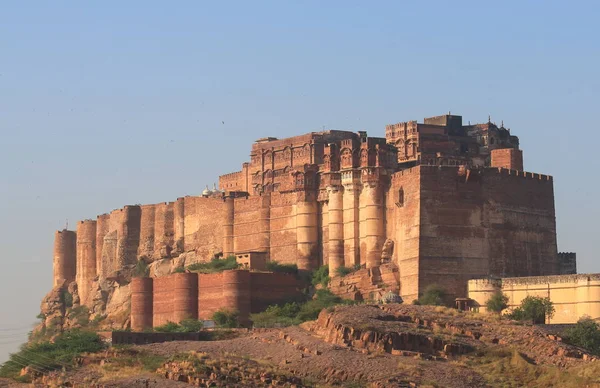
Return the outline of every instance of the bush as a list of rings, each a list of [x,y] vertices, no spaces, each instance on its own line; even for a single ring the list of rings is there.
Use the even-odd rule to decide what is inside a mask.
[[[180,328],[178,324],[177,324],[173,322],[169,321],[165,324],[160,326],[155,327],[154,330],[156,332],[171,333],[178,332]]]
[[[276,305],[270,306],[263,312],[251,315],[251,319],[255,327],[282,327],[296,325],[306,321],[317,319],[318,315],[323,310],[341,304],[350,304],[354,302],[345,300],[333,294],[328,289],[320,289],[315,293],[315,298],[304,303],[287,303],[281,306]]]
[[[176,267],[173,271],[172,273],[185,273],[185,268],[183,267]]]
[[[212,318],[215,323],[218,327],[225,328],[234,328],[239,327],[239,312],[235,311],[231,311],[220,309],[213,314]]]
[[[555,309],[551,300],[547,297],[544,298],[536,296],[528,296],[521,301],[521,306],[516,308],[510,313],[505,315],[512,320],[525,321],[529,320],[534,324],[541,324],[545,323],[546,318],[550,318],[554,315]]]
[[[138,260],[133,270],[132,277],[136,278],[145,277],[149,277],[150,271],[148,264],[143,260]]]
[[[336,267],[335,272],[336,276],[343,277],[354,272],[352,268],[344,267],[345,266],[341,266],[337,268]]]
[[[592,353],[600,356],[600,324],[588,317],[584,317],[579,320],[576,325],[568,329],[564,333],[565,341],[573,345],[581,347],[586,349]]]
[[[186,319],[182,321],[181,321],[179,325],[181,329],[180,332],[185,332],[189,333],[194,332],[199,332],[203,329],[204,325],[202,321],[195,319]]]
[[[239,264],[238,264],[235,256],[231,255],[224,259],[220,259],[219,257],[213,257],[209,262],[192,264],[186,267],[190,272],[207,273],[217,273],[222,272],[226,270],[234,270],[239,268]]]
[[[15,378],[19,376],[20,371],[23,367],[28,366],[34,371],[45,372],[65,367],[72,367],[74,359],[83,353],[89,353],[101,351],[105,346],[99,336],[94,333],[76,330],[71,330],[58,335],[53,342],[46,341],[30,344],[26,344],[22,346],[19,352],[10,355],[9,360],[0,366],[0,377]]]
[[[503,310],[508,307],[507,301],[508,303],[509,298],[504,294],[500,291],[495,292],[491,297],[486,303],[486,307],[488,311],[494,312],[499,314]]]
[[[73,298],[72,294],[67,291],[68,290],[63,290],[61,294],[61,299],[63,303],[66,308],[69,308],[73,306]]]
[[[312,280],[311,282],[313,286],[321,285],[326,288],[330,280],[329,273],[329,269],[328,265],[324,265],[312,273]]]
[[[427,286],[424,291],[422,295],[418,300],[420,305],[428,305],[441,306],[446,304],[447,293],[442,287],[436,284],[432,284]]]
[[[88,307],[84,305],[80,305],[80,306],[71,309],[71,310],[68,314],[68,318],[75,321],[77,324],[83,327],[88,326],[89,322],[89,311]]]
[[[284,273],[289,274],[298,275],[298,268],[296,264],[281,264],[275,261],[271,261],[267,263],[267,270],[273,272]]]
[[[285,327],[295,325],[301,323],[296,317],[296,316],[300,310],[300,305],[297,303],[288,303],[282,306],[274,305],[270,306],[263,312],[255,314],[251,314],[251,320],[254,327]]]
[[[200,332],[203,327],[203,322],[195,319],[186,319],[177,324],[170,321],[163,325],[153,328],[154,332],[175,333],[185,333]]]

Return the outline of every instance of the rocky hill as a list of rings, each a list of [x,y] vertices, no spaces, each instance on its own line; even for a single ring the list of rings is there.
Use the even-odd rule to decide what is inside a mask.
[[[182,387],[187,386],[220,387],[327,387],[331,386],[362,387],[600,387],[600,358],[582,349],[564,343],[558,334],[542,326],[525,325],[504,319],[441,307],[417,306],[396,304],[378,305],[364,304],[323,309],[317,320],[290,327],[239,331],[236,338],[216,341],[172,342],[111,348],[79,357],[78,368],[39,376],[37,383],[50,386],[95,387]]]

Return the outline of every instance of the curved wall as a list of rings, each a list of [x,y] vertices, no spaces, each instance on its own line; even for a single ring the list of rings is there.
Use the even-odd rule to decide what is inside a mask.
[[[56,231],[55,233],[53,261],[53,268],[54,286],[59,285],[66,281],[68,283],[74,281],[76,276],[76,235],[75,231],[63,230],[61,231]]]
[[[131,329],[134,331],[142,331],[153,326],[153,278],[133,278],[131,284]]]
[[[76,277],[81,304],[88,304],[88,299],[92,282],[96,276],[97,267],[96,260],[96,240],[97,224],[96,220],[84,220],[77,223],[76,254]]]
[[[173,322],[178,323],[183,320],[192,318],[196,319],[198,316],[198,274],[194,273],[180,273],[171,275],[173,283]]]
[[[224,271],[222,276],[223,288],[223,308],[227,310],[239,312],[241,323],[246,324],[248,320],[250,312],[251,291],[250,282],[250,271],[234,270]]]

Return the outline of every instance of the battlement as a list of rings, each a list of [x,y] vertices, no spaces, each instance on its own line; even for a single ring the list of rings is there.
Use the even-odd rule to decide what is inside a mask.
[[[516,285],[529,285],[551,283],[575,283],[595,281],[600,281],[600,273],[591,273],[589,274],[577,274],[557,275],[543,276],[521,277],[503,278],[502,281],[503,286]]]

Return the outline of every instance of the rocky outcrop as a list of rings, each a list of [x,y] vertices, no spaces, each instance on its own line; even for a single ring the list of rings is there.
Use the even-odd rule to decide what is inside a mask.
[[[344,276],[336,276],[331,279],[329,286],[330,290],[335,294],[346,299],[361,301],[365,300],[378,301],[389,292],[398,294],[399,290],[399,270],[395,263],[386,263],[379,267],[369,268],[362,268],[354,272]]]
[[[200,353],[193,353],[185,360],[167,362],[156,372],[170,380],[185,382],[193,386],[210,387],[268,387],[279,386],[300,388],[305,387],[300,378],[292,376],[288,373],[279,373],[271,368],[267,368],[252,360],[245,360],[241,358],[231,358],[215,360],[209,359],[207,354]]]
[[[327,342],[369,351],[380,352],[409,356],[418,356],[428,359],[441,359],[470,352],[474,348],[467,343],[454,340],[450,337],[438,335],[420,330],[410,322],[410,317],[397,317],[387,314],[375,306],[360,306],[360,311],[356,311],[357,307],[353,307],[352,315],[359,314],[356,318],[345,314],[348,310],[337,308],[332,312],[323,309],[311,330],[322,337]]]
[[[543,326],[516,325],[511,321],[486,322],[481,320],[479,316],[440,306],[436,307],[390,304],[382,305],[338,306],[333,311],[323,310],[320,314],[317,321],[306,324],[306,328],[328,342],[362,351],[388,353],[403,356],[414,356],[427,359],[439,360],[467,353],[474,349],[509,346],[527,357],[537,364],[549,364],[561,367],[573,366],[580,362],[599,361],[599,358],[580,348],[563,343],[559,337],[546,331]]]

